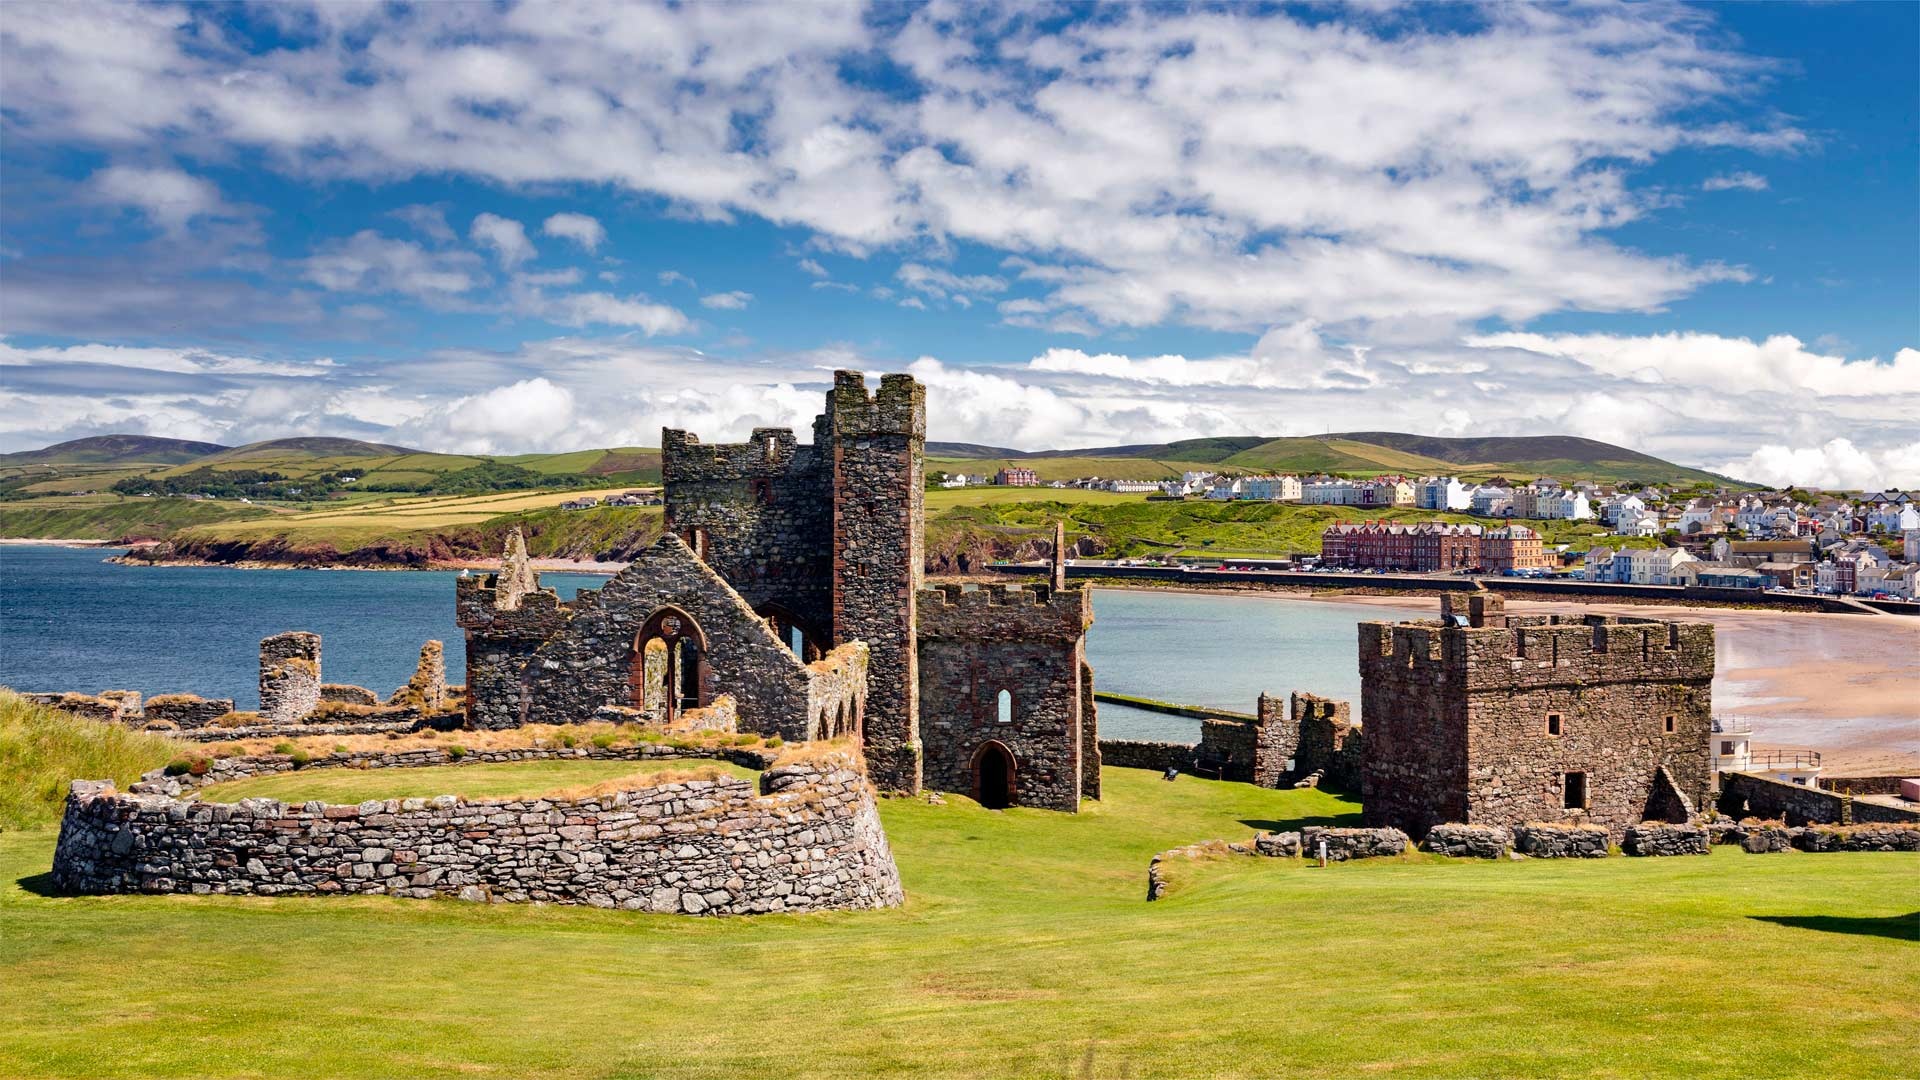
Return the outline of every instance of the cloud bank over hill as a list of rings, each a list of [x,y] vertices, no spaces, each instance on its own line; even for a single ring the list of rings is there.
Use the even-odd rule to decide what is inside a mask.
[[[757,424],[805,424],[828,367],[908,368],[931,384],[937,438],[1034,447],[1381,426],[1435,434],[1571,432],[1767,481],[1920,483],[1908,417],[1920,414],[1920,353],[1853,359],[1782,334],[1540,332],[1528,325],[1557,314],[1649,313],[1710,287],[1738,288],[1756,272],[1706,253],[1641,251],[1618,232],[1693,199],[1756,199],[1770,184],[1755,168],[1721,167],[1683,190],[1640,175],[1669,156],[1707,151],[1748,164],[1819,151],[1808,124],[1759,104],[1784,65],[1746,53],[1702,10],[1677,6],[1484,7],[1440,23],[1431,12],[1387,6],[1293,13],[1110,6],[1072,17],[1049,9],[938,3],[922,6],[696,4],[110,6],[14,3],[0,34],[7,151],[49,171],[63,154],[94,164],[47,205],[114,218],[120,243],[71,252],[40,238],[4,254],[9,285],[0,318],[0,449],[115,429],[230,441],[292,432],[343,434],[482,452],[653,442],[663,422],[732,437]],[[743,234],[749,222],[789,232],[786,266],[814,298],[944,319],[881,350],[867,346],[856,315],[831,339],[779,332],[798,306],[743,283],[651,267],[634,273],[616,214]],[[281,235],[288,208],[221,187],[236,169],[294,186],[316,204],[343,193],[389,203],[375,219]],[[423,188],[450,178],[491,192],[574,192],[581,209],[518,215],[502,204],[452,213]],[[958,326],[1021,343],[961,361],[947,342]],[[1173,329],[1208,343],[1181,351],[1136,348],[1140,335]],[[342,349],[339,343],[414,334],[417,350]],[[438,328],[461,322],[501,327],[486,348]],[[840,280],[822,261],[869,269],[864,280]]]

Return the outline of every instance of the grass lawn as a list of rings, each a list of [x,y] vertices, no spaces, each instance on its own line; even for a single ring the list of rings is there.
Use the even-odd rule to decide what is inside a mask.
[[[451,794],[477,800],[536,797],[565,789],[597,784],[622,777],[710,769],[743,779],[759,774],[726,761],[699,759],[664,759],[655,761],[571,760],[487,763],[406,769],[311,769],[218,784],[200,790],[199,799],[211,802],[235,802],[245,798],[262,797],[293,803],[315,800],[344,804],[376,799],[428,797]]]
[[[1907,1074],[1920,1055],[1920,859],[1900,853],[1754,856],[1721,847],[1709,858],[1450,863],[1423,856],[1316,868],[1250,857],[1179,866],[1168,899],[1144,903],[1146,861],[1159,848],[1351,813],[1354,804],[1322,791],[1276,791],[1107,769],[1108,799],[1076,816],[899,799],[881,807],[910,898],[904,910],[723,920],[441,901],[169,897],[44,897],[54,835],[44,828],[0,835],[0,1076],[862,1077],[1507,1076],[1871,1077]]]

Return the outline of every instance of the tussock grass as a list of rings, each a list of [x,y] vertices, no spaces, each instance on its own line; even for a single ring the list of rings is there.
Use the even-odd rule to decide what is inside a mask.
[[[0,828],[27,828],[57,823],[70,781],[77,779],[111,779],[123,789],[145,772],[163,765],[180,753],[180,744],[163,736],[130,730],[113,723],[84,719],[31,701],[0,687]]]

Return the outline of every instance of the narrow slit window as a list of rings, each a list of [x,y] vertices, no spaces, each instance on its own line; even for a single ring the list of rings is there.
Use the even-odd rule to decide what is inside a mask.
[[[1562,718],[1560,714],[1548,714],[1546,718],[1546,725],[1545,729],[1547,735],[1556,737],[1562,735]]]
[[[1013,720],[1013,699],[1010,691],[1003,689],[997,694],[997,722],[1001,724],[1010,724]]]
[[[1670,734],[1676,732],[1676,716],[1669,715],[1664,718],[1664,732]]]

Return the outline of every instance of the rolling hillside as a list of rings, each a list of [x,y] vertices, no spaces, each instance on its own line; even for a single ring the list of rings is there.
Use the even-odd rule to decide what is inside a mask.
[[[90,465],[128,463],[177,464],[221,453],[230,449],[220,444],[147,436],[115,434],[73,440],[34,450],[0,455],[0,467],[24,465]]]

